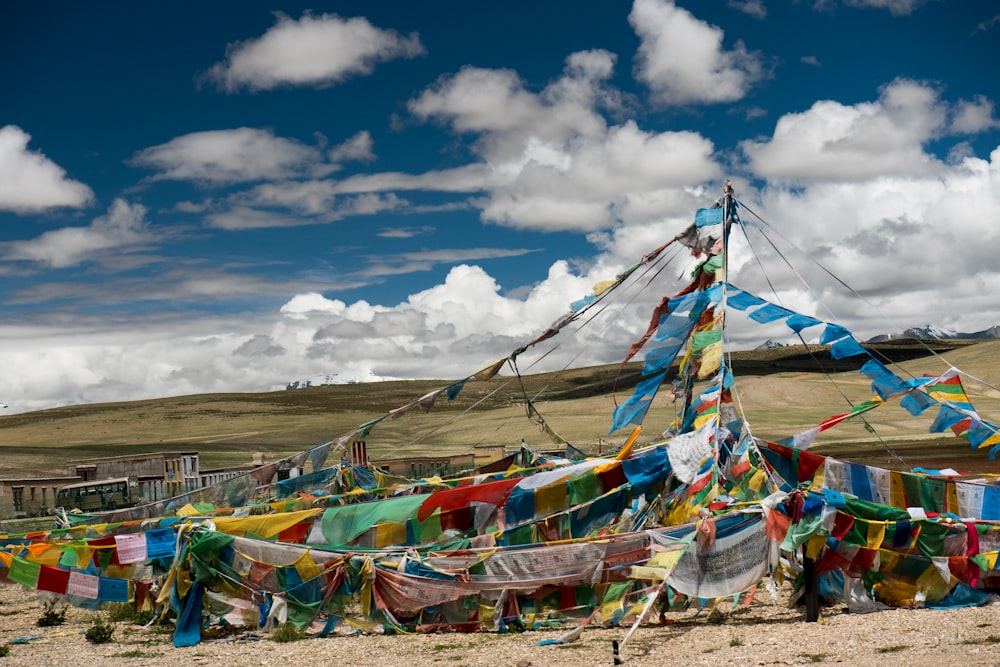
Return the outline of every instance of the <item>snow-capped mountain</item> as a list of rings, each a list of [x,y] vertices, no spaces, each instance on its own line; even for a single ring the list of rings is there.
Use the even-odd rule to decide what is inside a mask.
[[[367,373],[348,375],[335,373],[329,374],[320,374],[304,380],[296,380],[290,381],[283,386],[273,387],[274,390],[284,389],[289,390],[328,385],[345,384],[351,384],[397,380],[399,378],[377,376],[369,370]]]
[[[753,349],[758,350],[764,350],[775,349],[788,346],[786,344],[775,341],[771,339],[769,339],[755,348]]]
[[[969,333],[957,332],[928,324],[923,327],[913,327],[901,332],[890,334],[881,334],[871,338],[866,341],[872,343],[903,339],[938,340],[943,339],[983,339],[1000,338],[1000,324],[994,326],[982,331]]]

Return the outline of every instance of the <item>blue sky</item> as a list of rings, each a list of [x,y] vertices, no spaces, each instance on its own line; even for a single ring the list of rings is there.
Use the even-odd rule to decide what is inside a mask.
[[[221,391],[263,391],[326,374],[344,381],[376,377],[459,379],[516,349],[565,313],[569,304],[679,232],[733,178],[738,196],[810,265],[817,259],[865,298],[861,309],[845,293],[812,283],[804,290],[763,245],[733,252],[734,281],[764,293],[763,267],[784,304],[840,322],[862,336],[928,323],[963,332],[999,324],[1000,84],[990,70],[1000,59],[1000,6],[991,1],[854,0],[810,2],[637,0],[633,2],[265,2],[238,2],[108,3],[42,2],[5,6],[0,31],[0,235],[2,399],[13,413],[61,405]],[[645,326],[651,305],[673,288],[666,283],[637,298],[595,337],[566,341],[547,364],[615,362]]]

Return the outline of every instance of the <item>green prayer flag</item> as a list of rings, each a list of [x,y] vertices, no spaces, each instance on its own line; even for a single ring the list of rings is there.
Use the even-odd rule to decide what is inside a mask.
[[[40,563],[33,563],[14,555],[8,575],[8,579],[29,588],[36,588],[40,573],[41,567]]]

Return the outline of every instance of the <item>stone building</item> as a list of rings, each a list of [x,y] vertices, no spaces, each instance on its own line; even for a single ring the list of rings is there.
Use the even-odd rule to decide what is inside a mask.
[[[79,476],[53,476],[40,478],[0,478],[0,519],[19,518],[46,515],[55,508],[58,489],[64,485],[81,481]]]
[[[84,481],[94,481],[117,478],[135,478],[139,491],[140,503],[153,502],[174,496],[203,487],[203,482],[200,475],[198,452],[157,452],[157,453],[91,458],[67,462],[67,474],[77,476]]]

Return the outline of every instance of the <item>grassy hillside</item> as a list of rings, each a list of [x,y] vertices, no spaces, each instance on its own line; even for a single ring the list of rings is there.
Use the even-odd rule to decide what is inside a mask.
[[[61,474],[71,459],[158,451],[200,451],[203,468],[249,463],[254,452],[262,452],[268,461],[350,433],[358,426],[450,384],[450,379],[327,386],[265,393],[210,394],[107,404],[81,405],[0,417],[0,477]],[[628,433],[607,434],[614,405],[628,399],[641,372],[641,365],[605,366],[523,377],[498,377],[488,381],[469,381],[454,402],[442,395],[427,413],[417,408],[398,419],[385,419],[374,428],[367,440],[371,457],[463,452],[482,442],[515,447],[523,438],[536,449],[552,446],[535,417],[529,418],[525,405],[526,396],[551,429],[587,452],[619,445]],[[774,440],[801,431],[832,415],[850,411],[849,403],[869,399],[869,384],[852,360],[813,359],[801,346],[733,354],[740,408],[748,415],[754,434]],[[971,452],[965,440],[927,435],[933,409],[917,420],[894,404],[867,415],[879,434],[912,465],[1000,471],[982,452]],[[988,385],[1000,385],[1000,341],[936,343],[934,349],[953,365],[980,378],[985,384],[966,379],[966,387],[979,412],[993,423],[1000,421],[1000,395]],[[825,434],[816,451],[890,467],[900,466],[860,423],[844,425]],[[901,361],[901,368],[914,375],[943,372],[949,364],[910,341],[879,345],[875,353]],[[674,415],[666,387],[648,414],[642,443],[661,431]],[[817,362],[827,373],[816,373]]]

